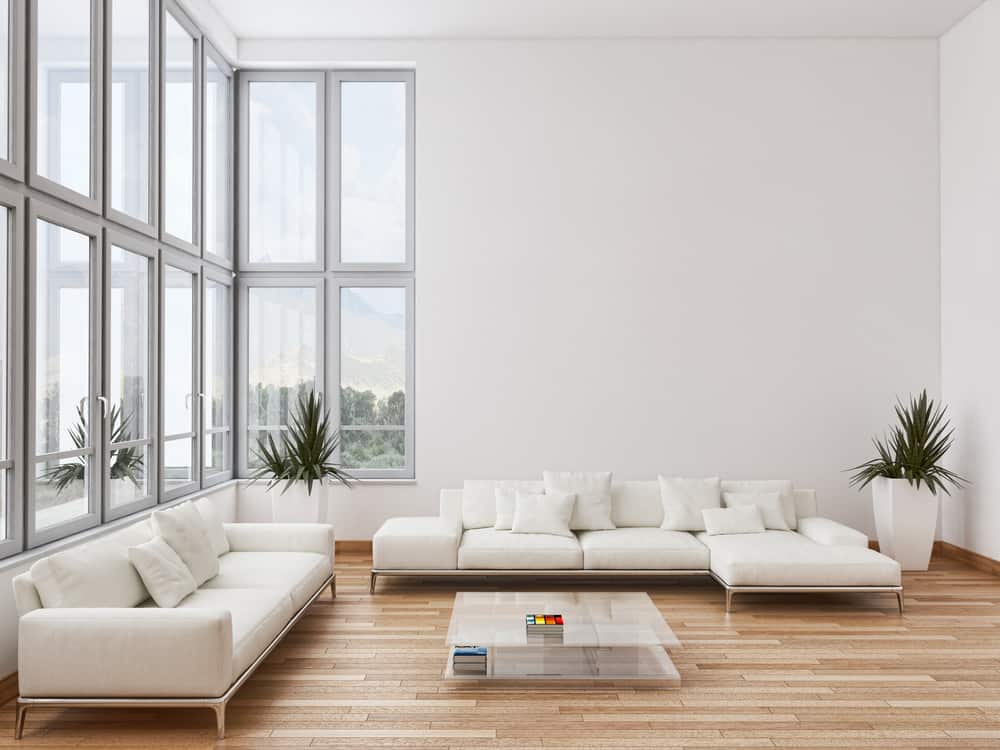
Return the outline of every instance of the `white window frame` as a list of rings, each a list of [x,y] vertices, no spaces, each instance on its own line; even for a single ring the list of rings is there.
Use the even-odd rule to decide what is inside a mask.
[[[29,100],[28,120],[32,146],[28,150],[28,184],[42,192],[94,213],[101,214],[103,201],[103,113],[104,58],[103,49],[103,0],[91,0],[90,63],[89,79],[90,89],[90,190],[86,196],[39,174],[37,149],[39,121],[38,114],[38,0],[28,0],[29,16],[29,55],[28,66]]]
[[[415,75],[412,70],[386,70],[372,71],[338,70],[328,74],[328,138],[331,146],[328,150],[327,181],[329,187],[326,205],[328,248],[328,267],[339,272],[414,272],[415,232]],[[405,260],[399,263],[342,262],[341,257],[341,105],[340,85],[344,82],[400,82],[406,85],[405,129],[406,163],[406,207]]]
[[[203,258],[231,270],[235,267],[235,247],[233,222],[235,203],[234,191],[235,153],[235,73],[233,69],[208,39],[203,37],[202,46],[202,136],[203,140],[202,153],[202,211],[201,215],[202,227],[201,233],[203,253]],[[205,202],[208,192],[204,187],[204,182],[207,171],[205,167],[207,157],[204,143],[207,133],[204,114],[207,110],[207,86],[203,84],[207,79],[207,63],[210,58],[228,80],[227,115],[226,133],[227,139],[225,146],[228,166],[227,173],[227,185],[222,197],[222,207],[227,228],[227,255],[221,255],[209,251],[204,239],[207,235]]]
[[[238,267],[241,272],[290,272],[299,273],[324,271],[326,262],[324,222],[326,146],[326,73],[314,71],[239,71],[239,163],[242,167],[239,171],[239,218]],[[249,262],[249,171],[246,167],[250,161],[249,112],[249,89],[252,82],[265,82],[314,83],[316,88],[316,139],[316,214],[317,218],[315,260],[301,263],[271,263]]]
[[[160,78],[160,0],[148,0],[150,17],[149,40],[149,75],[148,104],[150,111],[148,142],[148,161],[147,210],[149,221],[144,222],[131,215],[112,207],[111,194],[111,139],[114,135],[111,127],[113,74],[111,62],[114,38],[113,25],[112,0],[108,0],[106,17],[104,61],[105,65],[104,108],[105,133],[104,150],[104,202],[106,218],[135,231],[155,239],[158,235],[160,202],[158,193],[160,184],[159,172],[160,160],[159,140],[161,117],[159,84]]]
[[[27,296],[24,290],[25,253],[24,248],[24,197],[0,186],[0,205],[8,210],[8,246],[7,273],[8,289],[2,290],[5,298],[7,331],[7,351],[3,357],[7,367],[7,389],[4,410],[7,424],[0,424],[0,429],[6,429],[7,456],[0,456],[0,469],[5,470],[7,507],[5,515],[7,528],[4,539],[0,541],[0,558],[20,552],[24,546],[23,528],[24,498],[20,489],[24,486],[23,471],[25,449],[24,432],[24,408],[19,397],[23,387],[22,376],[24,368],[15,365],[24,362],[23,313]]]
[[[201,488],[207,488],[232,479],[235,465],[235,416],[233,408],[233,361],[235,333],[235,291],[232,272],[205,264],[202,269],[200,284],[201,308],[201,332],[199,401],[201,416],[199,431],[201,435],[199,456],[201,464]],[[205,415],[208,411],[205,405],[205,383],[209,375],[206,368],[205,345],[208,337],[204,325],[205,320],[206,292],[208,280],[228,288],[227,310],[229,338],[227,344],[229,353],[224,381],[224,399],[226,407],[227,424],[220,427],[210,427],[206,424]],[[227,439],[224,451],[226,467],[224,471],[208,476],[205,470],[205,448],[210,446],[212,436],[216,434],[227,434]]]
[[[23,0],[9,0],[8,34],[9,38],[8,71],[8,159],[0,159],[0,174],[18,181],[23,181],[25,177],[25,96],[26,92],[25,59],[26,55],[25,6]],[[4,554],[0,548],[0,555]]]

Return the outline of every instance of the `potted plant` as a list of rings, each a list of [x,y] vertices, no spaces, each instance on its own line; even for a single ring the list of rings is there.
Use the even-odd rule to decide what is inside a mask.
[[[907,406],[898,400],[895,408],[898,424],[892,427],[885,439],[873,438],[877,457],[851,469],[855,473],[849,482],[860,489],[872,484],[874,514],[880,551],[898,561],[903,570],[927,570],[933,545],[939,506],[938,490],[950,494],[950,488],[959,488],[967,483],[965,479],[940,464],[953,442],[953,430],[945,417],[946,409],[937,405],[924,390],[918,397],[911,396]]]
[[[261,464],[251,477],[252,483],[262,479],[267,479],[267,490],[271,497],[272,517],[275,522],[320,522],[324,520],[327,503],[327,480],[334,480],[350,488],[353,477],[332,460],[340,444],[339,431],[331,431],[329,410],[323,408],[320,396],[311,390],[307,395],[300,395],[286,432],[282,433],[279,447],[271,435],[258,439],[255,455]]]

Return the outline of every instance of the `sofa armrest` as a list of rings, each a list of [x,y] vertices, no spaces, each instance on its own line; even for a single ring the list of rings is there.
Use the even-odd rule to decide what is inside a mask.
[[[439,507],[440,507],[439,515],[445,526],[455,531],[460,536],[463,529],[462,505],[463,491],[454,489],[442,489],[440,495]]]
[[[450,520],[439,517],[403,517],[388,519],[374,535],[372,550],[374,570],[454,570],[457,566],[457,554],[463,531]]]
[[[225,610],[203,609],[165,609],[151,608],[58,608],[34,610],[20,618],[18,641],[18,674],[20,694],[25,697],[90,698],[219,697],[233,682],[233,640],[231,614]]]
[[[868,537],[863,533],[831,519],[815,516],[798,519],[798,532],[811,540],[824,545],[836,545],[868,548]]]
[[[334,561],[334,526],[327,524],[299,523],[234,523],[223,525],[232,552],[271,552],[275,551],[292,552],[311,552],[329,556],[332,569]]]

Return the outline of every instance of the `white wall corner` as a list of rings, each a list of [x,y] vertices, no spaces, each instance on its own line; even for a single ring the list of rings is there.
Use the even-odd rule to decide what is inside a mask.
[[[239,50],[238,38],[223,17],[209,0],[177,0],[183,9],[201,29],[206,37],[218,51],[233,65],[237,65]]]

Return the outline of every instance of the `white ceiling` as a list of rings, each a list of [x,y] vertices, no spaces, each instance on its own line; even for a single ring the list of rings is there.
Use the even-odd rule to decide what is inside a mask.
[[[694,37],[700,36],[843,37],[938,37],[984,0],[279,0],[209,0],[239,38],[295,39],[316,38],[346,39],[577,38]]]

